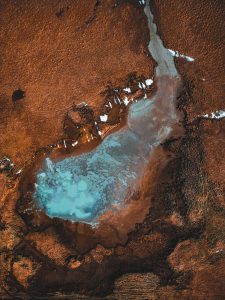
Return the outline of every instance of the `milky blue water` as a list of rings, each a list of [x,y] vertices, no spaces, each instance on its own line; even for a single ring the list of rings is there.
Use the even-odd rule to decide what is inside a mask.
[[[54,163],[48,158],[43,169],[38,172],[37,179],[35,197],[40,205],[49,216],[62,218],[75,221],[83,221],[94,224],[102,213],[113,206],[124,204],[124,200],[128,198],[135,191],[149,159],[149,155],[152,148],[152,135],[148,132],[149,138],[147,138],[142,122],[147,113],[149,119],[152,106],[151,101],[143,99],[142,101],[133,104],[130,110],[129,117],[129,122],[132,126],[128,126],[121,130],[106,137],[100,145],[91,152],[76,156],[64,159],[58,162]]]
[[[139,189],[141,179],[148,164],[152,149],[160,144],[169,134],[173,125],[178,119],[176,114],[174,102],[177,90],[174,84],[178,77],[173,58],[167,49],[165,49],[157,33],[149,7],[149,1],[146,1],[145,11],[148,21],[151,34],[151,40],[149,45],[149,49],[154,59],[159,63],[156,69],[157,83],[157,93],[150,99],[142,99],[136,103],[130,104],[127,125],[122,129],[106,137],[98,147],[88,153],[64,159],[57,162],[52,162],[48,157],[43,167],[37,174],[36,188],[34,196],[39,206],[51,217],[57,217],[69,220],[89,223],[93,225],[98,223],[98,219],[106,210],[124,207],[127,199],[129,199],[132,194]]]

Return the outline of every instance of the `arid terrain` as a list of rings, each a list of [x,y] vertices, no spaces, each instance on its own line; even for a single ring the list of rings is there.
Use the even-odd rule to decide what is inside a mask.
[[[224,52],[224,32],[225,2],[217,0],[151,0],[150,5],[159,35],[167,48],[193,58],[193,62],[181,57],[175,57],[175,64],[183,82],[176,100],[177,112],[180,116],[180,122],[171,136],[154,150],[147,169],[142,179],[140,192],[134,195],[131,204],[116,216],[105,213],[97,229],[83,223],[74,223],[58,218],[51,218],[38,208],[32,196],[36,173],[46,156],[50,155],[54,158],[69,157],[94,149],[104,137],[124,126],[126,122],[128,109],[127,104],[113,101],[117,96],[130,102],[146,95],[150,98],[155,92],[154,70],[156,63],[147,51],[150,37],[143,5],[135,0],[58,0],[0,0],[0,180],[0,299],[7,299],[120,299],[197,299],[222,300],[225,296],[225,155],[225,118],[209,118],[212,112],[225,111],[224,78],[225,71]],[[154,81],[153,85],[140,88],[140,83],[150,78]],[[106,122],[99,117],[106,114],[108,118]]]

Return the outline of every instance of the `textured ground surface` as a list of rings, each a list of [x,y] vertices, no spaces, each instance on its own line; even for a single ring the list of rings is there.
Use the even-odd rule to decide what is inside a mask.
[[[152,77],[154,63],[147,55],[148,31],[142,7],[135,1],[86,1],[81,6],[80,1],[52,1],[0,0],[0,60],[1,66],[0,89],[0,158],[6,155],[15,163],[16,170],[23,168],[22,176],[8,176],[0,173],[0,299],[28,298],[42,291],[42,299],[65,299],[67,293],[111,294],[105,299],[224,299],[225,257],[225,214],[224,189],[225,175],[224,171],[225,121],[205,119],[198,116],[224,108],[224,97],[223,24],[225,9],[223,2],[206,0],[194,1],[176,0],[170,1],[152,0],[153,13],[157,22],[159,34],[167,47],[194,58],[193,64],[180,58],[176,59],[178,70],[183,78],[184,86],[178,99],[178,108],[185,116],[183,123],[185,131],[181,138],[169,140],[159,147],[151,162],[151,166],[143,181],[143,188],[137,199],[149,199],[151,208],[143,223],[139,224],[127,234],[128,223],[124,229],[121,217],[117,220],[121,226],[120,233],[103,225],[97,232],[84,224],[72,225],[68,222],[51,219],[31,208],[30,198],[22,199],[21,193],[28,183],[22,179],[29,175],[33,160],[43,156],[49,148],[41,149],[64,138],[78,136],[83,144],[89,139],[89,132],[96,135],[93,145],[98,142],[98,136],[92,127],[103,107],[106,87],[110,81],[113,87],[127,85],[130,73],[136,72],[138,76]],[[74,112],[68,112],[73,103],[85,101],[94,109],[78,116]],[[111,111],[110,126],[99,125],[104,133],[118,123],[118,107]],[[19,87],[25,92],[25,98],[13,103],[11,97]],[[71,119],[83,124],[78,131]],[[80,299],[77,295],[71,294],[67,298]]]

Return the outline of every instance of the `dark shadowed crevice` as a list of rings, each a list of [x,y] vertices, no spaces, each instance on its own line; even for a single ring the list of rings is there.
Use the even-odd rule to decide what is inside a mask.
[[[98,9],[101,3],[101,0],[96,0],[93,10],[92,15],[85,21],[83,25],[82,25],[77,28],[78,32],[80,30],[82,30],[89,26],[96,18]]]
[[[23,91],[23,90],[19,88],[20,89],[15,90],[12,95],[12,99],[14,102],[18,100],[20,100],[24,98],[25,98],[25,91]]]

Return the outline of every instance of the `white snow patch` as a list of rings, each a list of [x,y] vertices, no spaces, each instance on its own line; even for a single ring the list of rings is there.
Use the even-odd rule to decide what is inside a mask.
[[[115,104],[117,104],[117,98],[115,96],[114,99]]]
[[[194,61],[194,57],[193,59],[192,57],[181,54],[177,51],[171,50],[173,49],[168,49],[168,50],[172,55],[172,56],[176,57],[180,57],[185,59],[190,62],[193,62]]]
[[[216,253],[223,252],[225,250],[221,249],[219,249],[214,252]]]
[[[131,88],[127,88],[129,87],[125,88],[122,90],[128,93],[131,93]]]
[[[76,105],[81,106],[87,106],[87,104],[84,100],[83,102],[81,102],[78,104]]]
[[[212,112],[208,114],[203,115],[204,118],[215,119],[220,119],[225,117],[225,111],[223,110],[218,110],[220,111]]]
[[[125,97],[123,101],[126,107],[129,103],[128,97]]]
[[[195,59],[191,57],[183,55],[179,55],[183,58],[184,58],[189,62],[193,62]]]
[[[120,98],[117,96],[117,101],[118,99],[119,104],[121,104]]]
[[[146,83],[142,82],[140,82],[139,81],[138,86],[140,89],[145,89],[146,87]]]
[[[145,82],[146,85],[149,86],[153,84],[153,80],[149,78],[150,79],[146,79]]]
[[[18,170],[15,174],[18,175],[22,172],[22,169]]]
[[[100,116],[100,120],[103,122],[107,122],[108,118],[108,115],[105,114]]]

